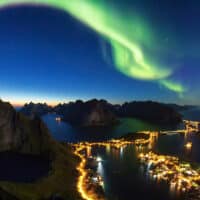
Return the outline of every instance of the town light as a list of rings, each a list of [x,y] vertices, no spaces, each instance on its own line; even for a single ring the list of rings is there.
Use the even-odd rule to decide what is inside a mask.
[[[101,157],[97,157],[96,160],[98,162],[102,162],[102,158]]]
[[[186,143],[185,147],[188,149],[191,149],[192,147],[192,142],[187,142],[189,143]]]

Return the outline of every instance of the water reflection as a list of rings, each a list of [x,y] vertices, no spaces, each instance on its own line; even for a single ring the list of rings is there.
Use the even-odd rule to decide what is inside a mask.
[[[106,145],[106,153],[109,154],[110,152],[110,145]]]
[[[118,148],[115,148],[111,147],[111,154],[112,156],[115,160],[119,160],[120,154],[120,152]]]
[[[179,199],[184,200],[185,198],[184,194],[180,191],[185,189],[177,189],[177,185],[172,181],[169,185],[163,182],[161,175],[156,176],[150,172],[152,167],[153,162],[148,162],[147,168],[140,164],[138,160],[138,156],[142,153],[144,154],[150,151],[155,151],[164,154],[168,154],[173,148],[173,155],[179,156],[184,160],[188,160],[188,154],[193,155],[193,162],[198,160],[193,154],[194,154],[193,148],[200,153],[200,150],[196,148],[198,146],[192,144],[192,148],[186,148],[184,145],[191,141],[192,142],[195,140],[200,147],[200,140],[198,135],[189,133],[187,135],[182,134],[166,135],[152,134],[149,145],[133,145],[131,144],[117,148],[107,145],[104,147],[93,147],[99,156],[105,157],[105,161],[98,163],[97,169],[97,173],[101,175],[105,181],[105,188],[106,196],[114,195],[117,194],[119,200],[127,199],[127,194],[130,194],[134,192],[136,196],[141,196],[140,200],[141,199],[159,199],[175,200]],[[144,183],[146,188],[146,195],[142,194],[140,190],[137,191],[138,187],[144,188]],[[113,183],[113,179],[116,180],[114,177],[120,180],[120,183]],[[161,152],[159,147],[160,143],[162,145]],[[160,198],[165,193],[165,197]],[[128,185],[128,186],[124,188],[123,185]],[[130,186],[134,186],[131,189]]]
[[[174,194],[175,186],[173,182],[169,185],[165,184],[161,181],[157,185],[149,176],[145,176],[145,167],[141,165],[137,158],[140,153],[146,153],[151,150],[160,154],[177,156],[184,160],[199,163],[200,161],[200,139],[198,134],[194,134],[190,132],[186,132],[181,134],[167,135],[159,135],[158,132],[151,138],[149,145],[129,145],[125,147],[115,148],[108,145],[102,148],[96,147],[86,149],[86,154],[89,158],[93,154],[93,150],[102,157],[104,161],[97,164],[97,172],[102,176],[105,181],[105,192],[108,199],[129,200],[132,195],[134,194],[135,199],[146,200],[146,199],[151,200],[176,200],[174,199],[189,200],[181,195]],[[95,139],[101,139],[119,136],[125,133],[135,131],[134,127],[136,124],[132,121],[123,121],[123,125],[121,125],[116,128],[105,131],[97,131],[98,135],[93,133],[90,134],[90,131],[76,130],[72,127],[62,122],[58,123],[54,126],[51,123],[55,123],[55,116],[49,126],[53,132],[54,137],[59,140],[76,141],[84,140],[91,137],[95,136]],[[190,149],[183,146],[189,142],[192,142],[192,146]],[[152,130],[147,126],[144,128],[138,127],[139,130]],[[150,170],[151,163],[147,166]],[[65,128],[60,132],[59,132],[63,126]]]
[[[103,177],[104,173],[104,170],[102,162],[98,162],[97,169],[97,173]]]
[[[124,147],[120,147],[120,158],[122,158],[123,157]]]
[[[86,154],[88,158],[91,157],[92,153],[91,155],[91,146],[87,146],[86,149]]]

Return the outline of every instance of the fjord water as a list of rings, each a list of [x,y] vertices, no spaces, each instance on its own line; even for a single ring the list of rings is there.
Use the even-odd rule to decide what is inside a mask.
[[[120,149],[99,147],[93,148],[92,154],[102,157],[103,162],[98,164],[97,170],[102,176],[104,180],[104,188],[106,196],[108,200],[130,200],[134,199],[147,200],[184,200],[188,199],[187,196],[171,191],[169,186],[164,182],[157,182],[149,177],[144,166],[142,166],[138,159],[139,149],[134,145],[130,145]],[[56,115],[49,114],[43,117],[43,119],[51,131],[54,138],[60,141],[66,141],[73,142],[91,140],[103,140],[121,136],[128,133],[137,131],[148,130],[160,130],[174,129],[177,127],[160,127],[135,119],[123,119],[121,124],[112,128],[102,129],[77,129],[64,122],[56,122],[55,119]],[[180,157],[182,160],[196,163],[200,163],[200,136],[193,134],[186,136],[178,134],[174,134],[172,135],[163,135],[158,137],[157,141],[153,144],[152,150],[157,153],[169,155],[174,155]],[[187,141],[193,141],[193,146],[191,150],[186,150],[184,146]]]
[[[102,127],[94,128],[80,128],[74,127],[64,121],[58,122],[54,119],[59,116],[55,114],[48,114],[44,116],[43,115],[43,120],[47,125],[54,138],[59,141],[75,142],[82,141],[97,141],[108,140],[110,139],[119,137],[124,135],[128,133],[133,133],[138,131],[151,130],[172,130],[178,128],[176,127],[157,126],[137,119],[129,118],[121,119],[121,123],[119,125],[111,127],[105,127],[107,128]]]

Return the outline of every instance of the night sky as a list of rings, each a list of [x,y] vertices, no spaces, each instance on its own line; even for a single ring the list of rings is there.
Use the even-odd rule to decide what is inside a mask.
[[[184,104],[199,104],[200,94],[199,86],[200,82],[200,37],[200,14],[198,1],[188,1],[132,0],[75,0],[71,1],[65,0],[27,0],[21,1],[15,0],[0,0],[0,96],[3,100],[10,101],[14,104],[22,104],[26,102],[45,102],[52,104],[79,99],[103,98],[115,103],[133,100],[151,100]],[[11,6],[13,2],[43,3],[47,6],[35,5],[21,5],[6,7],[9,2]]]

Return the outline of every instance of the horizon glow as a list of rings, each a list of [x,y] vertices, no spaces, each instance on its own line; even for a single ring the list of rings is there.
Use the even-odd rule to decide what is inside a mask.
[[[129,77],[140,80],[156,82],[169,90],[181,94],[187,89],[182,85],[175,81],[171,81],[170,77],[173,75],[174,69],[169,66],[165,66],[149,54],[149,50],[153,49],[156,44],[156,36],[146,23],[138,16],[133,14],[129,15],[125,13],[114,10],[108,6],[104,1],[80,0],[67,1],[61,0],[0,0],[0,7],[20,5],[21,4],[34,4],[50,6],[64,11],[72,16],[99,34],[109,44],[111,48],[114,65],[118,71]]]
[[[62,100],[58,101],[60,100],[48,99],[48,100],[44,98],[40,98],[32,97],[28,98],[27,96],[27,98],[19,97],[15,96],[15,97],[2,98],[3,101],[8,102],[14,106],[15,107],[19,107],[23,106],[27,103],[33,102],[34,103],[45,103],[49,105],[50,106],[54,106],[60,103],[66,103],[68,102],[67,100],[63,101],[65,100]]]

